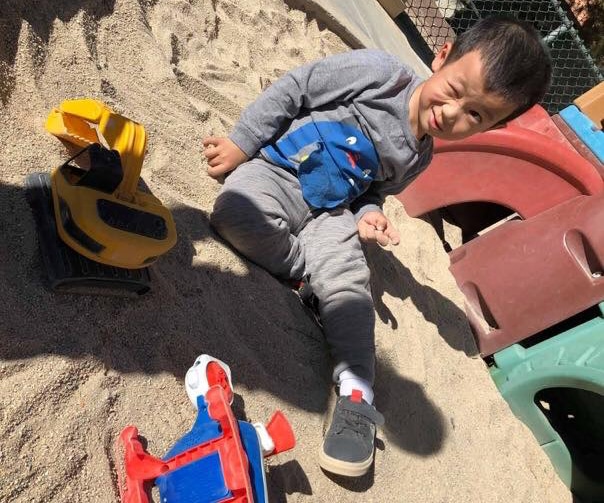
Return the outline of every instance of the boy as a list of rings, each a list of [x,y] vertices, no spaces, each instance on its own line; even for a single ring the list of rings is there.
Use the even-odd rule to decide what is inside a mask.
[[[317,300],[318,312],[335,367],[332,376],[339,389],[339,397],[319,455],[319,464],[325,471],[347,476],[363,476],[373,463],[376,425],[383,424],[383,417],[373,406],[375,316],[369,285],[369,272],[360,242],[376,242],[383,246],[400,243],[400,235],[380,209],[387,195],[399,193],[428,166],[432,155],[433,137],[449,140],[461,139],[499,125],[523,113],[542,98],[548,86],[551,72],[550,60],[534,28],[512,19],[491,18],[482,20],[452,43],[446,43],[432,61],[433,75],[424,82],[394,57],[378,50],[359,50],[326,58],[295,69],[281,78],[245,109],[229,138],[205,138],[204,143],[210,177],[218,177],[232,171],[215,203],[211,221],[216,230],[241,253],[280,278],[307,281]]]

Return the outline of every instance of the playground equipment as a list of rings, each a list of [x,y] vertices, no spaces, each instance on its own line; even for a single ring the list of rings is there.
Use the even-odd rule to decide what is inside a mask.
[[[526,220],[512,220],[450,252],[450,269],[466,299],[466,311],[482,356],[488,356],[510,345],[540,332],[600,302],[604,297],[604,192],[594,196],[577,196]]]
[[[589,118],[592,123],[596,126],[594,131],[597,130],[601,131],[604,127],[603,120],[604,122],[604,99],[601,98],[604,94],[604,81],[580,96],[573,101],[574,105],[586,116]]]
[[[66,162],[49,173],[36,173],[27,177],[26,184],[29,197],[40,231],[41,248],[53,288],[67,284],[84,283],[95,286],[125,287],[140,292],[148,288],[148,271],[130,272],[144,269],[173,247],[176,241],[175,226],[169,211],[160,201],[141,186],[140,177],[146,144],[146,134],[143,126],[114,112],[99,101],[89,99],[65,100],[59,108],[51,111],[46,122],[46,129],[78,152]]]
[[[575,196],[598,194],[604,190],[604,183],[602,176],[592,164],[575,150],[543,108],[537,105],[505,127],[481,133],[460,141],[435,140],[434,158],[428,169],[397,197],[404,205],[407,213],[414,217],[445,207],[453,214],[463,231],[469,235],[494,223],[478,212],[458,208],[465,203],[476,202],[494,204],[507,209],[507,214],[517,213],[523,219],[529,218]]]
[[[279,410],[273,415],[266,427],[258,423],[252,424],[236,420],[230,407],[233,395],[230,369],[226,364],[207,355],[201,355],[187,373],[185,380],[187,393],[198,413],[197,418],[191,430],[177,441],[161,460],[145,452],[139,439],[136,427],[128,426],[121,433],[116,444],[120,497],[122,503],[149,503],[146,483],[154,483],[159,489],[160,501],[168,503],[268,503],[263,458],[294,448],[295,442],[293,432],[285,416]]]
[[[466,312],[482,356],[489,362],[492,377],[515,414],[530,427],[564,482],[585,502],[604,502],[604,486],[601,468],[604,457],[603,415],[604,407],[604,240],[604,147],[603,116],[593,120],[593,114],[604,109],[604,86],[600,85],[552,119],[539,105],[501,129],[489,131],[459,142],[435,141],[435,157],[430,167],[398,197],[411,217],[443,209],[461,229],[465,243],[450,252],[450,269],[466,300]],[[589,105],[590,117],[580,109],[582,103]]]
[[[604,478],[602,474],[602,462],[604,455],[604,302],[591,312],[592,318],[535,345],[525,348],[520,344],[515,344],[495,354],[491,374],[498,388],[516,416],[528,426],[551,460],[561,480],[586,502],[604,502]]]

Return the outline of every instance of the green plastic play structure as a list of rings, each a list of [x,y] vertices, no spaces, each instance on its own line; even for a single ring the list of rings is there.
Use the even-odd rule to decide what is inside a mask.
[[[529,347],[515,344],[494,354],[494,364],[491,368],[491,375],[501,393],[516,416],[529,427],[548,456],[562,480],[584,502],[604,502],[604,466],[601,461],[604,457],[604,301],[588,312],[592,318]]]

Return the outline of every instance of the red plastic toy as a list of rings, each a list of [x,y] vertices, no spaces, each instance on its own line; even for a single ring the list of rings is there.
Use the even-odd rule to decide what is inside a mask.
[[[266,427],[236,420],[229,404],[232,397],[229,368],[224,363],[202,354],[204,366],[200,368],[194,366],[189,372],[198,375],[204,371],[202,387],[197,388],[204,393],[197,396],[198,416],[190,432],[183,436],[162,459],[152,456],[145,451],[138,437],[138,429],[133,426],[125,427],[117,442],[118,460],[124,463],[118,474],[121,503],[149,503],[146,485],[153,481],[159,488],[162,502],[210,503],[219,502],[248,503],[263,503],[267,501],[263,456],[273,455],[294,448],[295,440],[292,429],[284,415],[279,411],[275,412]]]

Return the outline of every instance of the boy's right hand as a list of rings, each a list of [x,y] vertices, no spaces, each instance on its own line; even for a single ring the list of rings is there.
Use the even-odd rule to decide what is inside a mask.
[[[211,177],[216,179],[230,171],[234,170],[239,165],[247,160],[248,156],[233,142],[229,138],[223,137],[208,137],[203,140],[204,150],[204,154],[208,161],[208,173]]]
[[[357,224],[360,240],[366,243],[375,242],[384,247],[390,244],[397,246],[400,241],[400,234],[386,216],[381,211],[367,211],[360,219]]]

